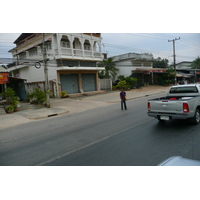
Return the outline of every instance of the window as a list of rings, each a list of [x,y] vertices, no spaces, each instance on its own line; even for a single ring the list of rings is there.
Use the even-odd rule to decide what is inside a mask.
[[[83,67],[96,67],[96,62],[82,61],[80,61],[80,66]]]
[[[89,50],[90,51],[91,50],[91,46],[89,42],[89,40],[85,40],[84,45],[84,50]]]
[[[90,47],[90,45],[86,44],[84,44],[84,50],[91,50]]]
[[[70,66],[68,67],[78,66],[78,61],[68,60],[57,60],[57,65],[60,66]]]
[[[30,57],[33,56],[37,55],[37,48],[32,48],[34,49],[29,50],[29,55]]]
[[[170,89],[170,93],[198,93],[198,88],[197,90],[196,86],[191,86],[187,87],[175,87]]]
[[[48,50],[52,49],[51,44],[51,42],[48,42],[44,45],[46,45],[46,50]]]
[[[60,43],[61,47],[67,48],[70,48],[70,43],[68,39],[61,39],[61,45]]]
[[[19,55],[19,59],[21,60],[26,58],[26,53],[25,52],[20,54]]]

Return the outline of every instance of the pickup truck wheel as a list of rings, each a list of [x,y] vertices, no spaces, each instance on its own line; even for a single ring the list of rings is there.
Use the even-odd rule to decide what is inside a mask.
[[[192,123],[196,125],[199,124],[200,120],[200,112],[198,108],[197,108],[195,112],[195,115],[192,119]]]

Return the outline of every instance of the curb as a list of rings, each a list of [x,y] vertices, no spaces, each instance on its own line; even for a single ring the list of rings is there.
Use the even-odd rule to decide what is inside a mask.
[[[23,115],[19,114],[20,115],[23,117],[24,117],[28,119],[36,119],[34,120],[39,119],[41,119],[50,117],[66,114],[70,112],[64,109],[62,109],[62,110],[58,112],[54,112],[49,110],[46,111],[50,113],[42,115],[34,114],[35,113],[31,114],[23,114],[25,113],[21,114]]]

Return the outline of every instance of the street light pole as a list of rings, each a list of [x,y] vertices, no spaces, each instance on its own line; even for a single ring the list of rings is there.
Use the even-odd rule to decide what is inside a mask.
[[[46,34],[42,33],[43,39],[43,57],[44,67],[45,83],[46,100],[47,108],[50,108],[49,93],[50,91],[49,90],[48,75],[47,59],[46,52],[45,39],[45,35]]]
[[[175,75],[174,74],[175,78],[174,76],[175,85],[177,85],[176,72],[176,65],[175,52],[175,40],[179,40],[180,38],[181,37],[177,38],[176,38],[172,40],[168,40],[168,42],[172,42],[173,40],[173,50],[174,64],[174,73]]]

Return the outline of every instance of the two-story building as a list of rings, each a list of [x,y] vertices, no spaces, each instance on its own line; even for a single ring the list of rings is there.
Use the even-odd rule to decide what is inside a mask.
[[[31,91],[35,87],[39,87],[44,90],[45,75],[44,68],[44,51],[46,48],[47,70],[49,83],[52,96],[59,96],[61,91],[65,91],[70,94],[99,90],[98,71],[106,69],[103,67],[98,67],[96,63],[103,60],[101,44],[102,39],[100,33],[44,33],[46,34],[38,33],[23,33],[13,42],[17,46],[9,51],[13,56],[16,61],[8,66],[8,71],[12,73],[12,76],[17,78],[26,79],[27,87],[27,92]],[[43,46],[44,43],[45,49]]]
[[[182,69],[185,70],[183,69],[188,69],[192,67],[191,64],[193,63],[190,61],[181,61],[183,62],[176,63],[176,69],[180,70],[179,69],[181,70]],[[172,64],[168,66],[170,67],[168,68],[170,68],[174,69],[174,65]]]
[[[124,54],[112,57],[113,58],[113,62],[115,62],[115,67],[119,69],[119,70],[117,73],[116,78],[120,75],[127,77],[132,75],[132,71],[136,70],[138,68],[146,69],[153,68],[153,60],[154,62],[153,55],[151,54],[145,53],[141,54],[137,53],[126,53],[128,54]]]

